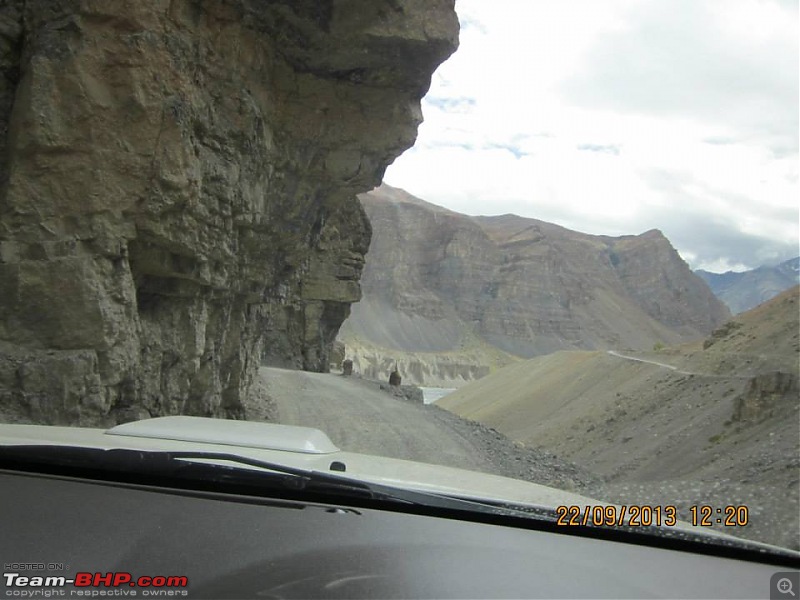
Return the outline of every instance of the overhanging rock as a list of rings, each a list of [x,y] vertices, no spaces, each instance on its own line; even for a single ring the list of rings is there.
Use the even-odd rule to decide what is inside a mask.
[[[369,224],[354,195],[378,185],[387,165],[414,142],[421,115],[419,104],[435,68],[457,47],[458,24],[451,0],[241,0],[217,1],[11,0],[0,7],[0,285],[0,417],[10,420],[103,426],[144,416],[182,414],[244,418],[243,399],[263,355],[308,369],[327,369],[329,348],[352,302],[360,298],[359,279],[370,236]]]

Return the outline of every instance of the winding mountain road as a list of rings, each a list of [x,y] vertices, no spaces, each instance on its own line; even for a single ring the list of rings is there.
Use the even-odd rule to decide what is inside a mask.
[[[649,364],[668,369],[680,374],[691,375],[698,375],[694,373],[680,370],[676,367],[665,363],[624,355],[616,351],[608,350],[608,354],[622,359]]]
[[[660,362],[631,356],[625,355],[615,351],[608,350],[607,354],[611,355],[618,358],[631,361],[649,364],[662,368],[668,369],[677,374],[683,375],[704,377],[718,379],[749,379],[750,375],[743,374],[725,373],[721,374],[717,373],[705,373],[694,371],[688,371],[679,369],[675,366]]]

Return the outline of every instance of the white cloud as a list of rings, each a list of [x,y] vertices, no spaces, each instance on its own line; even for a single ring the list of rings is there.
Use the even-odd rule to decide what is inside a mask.
[[[584,232],[615,235],[661,228],[693,267],[748,267],[798,254],[798,168],[797,7],[765,0],[457,0],[462,29],[460,50],[434,75],[431,91],[423,104],[424,119],[416,145],[387,170],[386,181],[428,200],[468,214],[514,213],[556,222]],[[714,235],[702,235],[709,223]]]

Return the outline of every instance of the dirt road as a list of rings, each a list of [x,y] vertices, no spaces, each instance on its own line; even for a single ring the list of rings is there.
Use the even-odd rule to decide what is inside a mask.
[[[696,374],[680,370],[674,366],[656,361],[639,358],[621,354],[619,352],[608,350],[607,354],[623,359],[631,361],[649,364],[668,369],[679,374],[693,375]]]
[[[325,431],[334,443],[344,450],[429,462],[482,471],[491,470],[491,464],[472,441],[431,416],[427,407],[393,397],[370,382],[354,378],[346,378],[339,375],[314,373],[262,367],[261,371],[267,393],[276,403],[278,423],[315,427]]]
[[[265,419],[285,424],[315,427],[324,431],[338,447],[344,450],[437,464],[517,478],[569,490],[580,490],[583,486],[597,483],[597,478],[580,468],[549,453],[517,444],[491,427],[465,419],[434,405],[425,405],[395,397],[383,390],[374,382],[353,377],[269,368],[260,368],[259,394],[271,408],[260,416]],[[250,412],[257,417],[258,406],[253,406]]]
[[[653,365],[662,368],[670,370],[677,374],[684,375],[705,377],[709,378],[732,379],[748,379],[749,375],[737,375],[732,373],[720,374],[684,370],[672,365],[656,361],[627,355],[622,354],[608,349],[607,354],[625,360]],[[757,355],[763,360],[764,355]]]

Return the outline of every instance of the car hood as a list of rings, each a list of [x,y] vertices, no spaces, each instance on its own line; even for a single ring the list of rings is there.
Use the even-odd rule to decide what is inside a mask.
[[[552,507],[567,504],[599,504],[596,500],[546,486],[489,474],[426,463],[342,451],[320,430],[306,427],[183,416],[153,418],[124,424],[108,429],[11,424],[0,424],[0,445],[52,445],[104,449],[126,449],[148,451],[225,453],[310,471],[332,472],[331,465],[335,463],[334,472],[344,468],[342,475],[355,479],[408,489],[494,501]]]
[[[574,493],[530,482],[489,474],[425,463],[343,451],[336,447],[326,434],[318,429],[257,422],[237,421],[185,416],[151,418],[106,429],[14,424],[0,424],[0,446],[48,445],[101,449],[124,449],[154,452],[181,452],[226,454],[313,472],[331,473],[366,482],[474,500],[521,505],[551,510],[563,505],[594,506],[611,504]],[[672,529],[684,530],[700,537],[742,541],[738,538],[679,521]],[[785,552],[782,548],[746,541],[767,550]],[[213,458],[207,462],[220,462]]]

